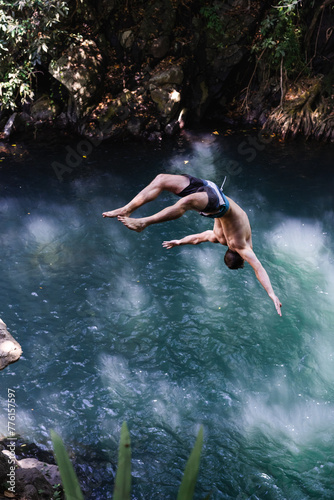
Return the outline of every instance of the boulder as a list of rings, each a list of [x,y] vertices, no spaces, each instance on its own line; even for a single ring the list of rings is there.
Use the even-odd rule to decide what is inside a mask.
[[[127,50],[131,49],[135,39],[135,36],[132,30],[127,30],[125,31],[119,35],[119,40],[121,45],[123,49]]]
[[[173,65],[164,71],[158,72],[151,77],[149,81],[149,85],[159,86],[168,85],[181,85],[184,78],[184,74],[181,66],[177,65]]]
[[[5,497],[10,498],[12,497],[24,500],[50,500],[55,493],[54,486],[61,484],[61,480],[59,470],[56,465],[50,465],[33,458],[28,458],[20,460],[16,460],[8,450],[3,450],[0,454],[0,482],[1,486],[0,493],[4,493]]]
[[[57,113],[55,104],[51,101],[50,96],[44,95],[32,104],[31,109],[31,116],[34,121],[47,121],[52,120],[56,117]]]
[[[4,139],[8,139],[11,135],[15,129],[17,121],[18,116],[18,112],[14,112],[7,121],[4,127],[3,133],[2,134],[2,138]]]
[[[181,96],[180,88],[184,78],[184,74],[181,66],[173,65],[163,71],[159,71],[151,77],[148,83],[151,99],[155,104],[160,115],[168,123],[173,119],[180,110]]]
[[[167,122],[174,118],[180,109],[181,94],[176,90],[172,88],[161,88],[157,88],[152,90],[151,95],[152,100],[156,105],[159,112],[162,118],[166,119]]]
[[[131,135],[135,137],[139,137],[141,132],[143,128],[143,121],[141,120],[137,117],[133,117],[128,121],[127,125],[127,129]]]
[[[169,123],[167,124],[164,130],[167,135],[172,136],[178,133],[180,129],[180,124],[178,119],[174,119]]]
[[[78,117],[84,116],[88,111],[93,98],[99,87],[102,70],[102,57],[98,48],[95,42],[91,40],[86,40],[78,44],[72,44],[66,51],[61,58],[56,61],[51,61],[49,68],[50,74],[67,88],[75,104]]]
[[[152,56],[157,59],[162,59],[166,55],[169,50],[170,46],[170,41],[169,36],[162,36],[153,40],[150,46],[150,50],[149,51]]]
[[[15,362],[19,359],[22,354],[22,349],[19,343],[12,337],[8,331],[5,323],[0,319],[0,370],[4,369],[8,365]]]
[[[145,6],[145,10],[139,30],[139,35],[143,40],[148,41],[152,39],[152,37],[167,36],[171,36],[175,27],[176,17],[176,10],[173,2],[169,0],[150,0],[144,4]]]

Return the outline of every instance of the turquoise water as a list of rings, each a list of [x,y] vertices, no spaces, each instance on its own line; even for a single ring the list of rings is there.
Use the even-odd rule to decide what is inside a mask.
[[[126,419],[132,438],[133,499],[175,499],[183,470],[200,425],[204,425],[204,446],[195,498],[201,499],[211,491],[213,499],[333,499],[334,384],[334,351],[333,168],[333,146],[310,143],[282,144],[274,140],[264,143],[255,136],[214,134],[209,130],[167,145],[101,145],[86,150],[75,141],[70,146],[85,155],[58,179],[53,162],[65,164],[68,151],[63,147],[12,146],[15,157],[0,153],[1,273],[2,278],[0,316],[24,350],[21,360],[1,373],[0,405],[6,410],[8,387],[16,390],[16,431],[45,449],[51,449],[49,431],[53,428],[64,438],[88,499],[111,499],[121,424]],[[116,220],[102,219],[102,212],[123,205],[159,172],[178,173],[186,172],[221,183],[226,174],[225,191],[247,211],[253,230],[254,250],[262,262],[283,305],[281,319],[249,266],[239,271],[229,271],[223,263],[224,247],[210,244],[164,249],[160,243],[210,228],[212,223],[192,212],[178,220],[147,228],[142,234],[131,232]],[[138,216],[151,214],[178,199],[165,192],[161,197],[138,211]],[[7,434],[7,413],[0,412],[0,432]]]

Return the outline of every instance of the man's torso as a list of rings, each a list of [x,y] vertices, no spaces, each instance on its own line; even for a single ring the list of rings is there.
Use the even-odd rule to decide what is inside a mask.
[[[230,204],[230,208],[226,215],[220,218],[215,219],[214,228],[213,230],[220,244],[227,245],[232,250],[236,250],[241,248],[252,247],[251,228],[247,214],[242,210],[240,206],[228,197],[227,197]]]

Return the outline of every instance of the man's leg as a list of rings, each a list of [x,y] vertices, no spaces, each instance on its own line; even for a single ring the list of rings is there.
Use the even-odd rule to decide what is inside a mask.
[[[183,197],[176,203],[151,216],[142,218],[132,218],[119,215],[118,218],[125,226],[134,231],[140,232],[150,225],[168,221],[177,219],[183,215],[188,210],[192,210],[203,211],[208,203],[208,196],[206,192],[200,192]]]
[[[162,191],[166,190],[176,194],[180,193],[183,189],[189,185],[189,179],[184,175],[158,174],[154,180],[139,193],[126,205],[115,210],[102,213],[103,217],[110,217],[112,218],[120,216],[128,217],[139,207],[157,198]]]

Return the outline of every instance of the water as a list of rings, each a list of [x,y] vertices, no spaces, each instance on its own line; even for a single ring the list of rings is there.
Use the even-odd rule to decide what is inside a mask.
[[[175,499],[183,470],[200,425],[204,425],[205,440],[195,498],[203,498],[211,490],[213,499],[333,499],[334,373],[333,325],[334,321],[333,200],[334,177],[332,169],[333,146],[310,143],[283,144],[275,141],[262,142],[255,136],[205,133],[195,133],[190,143],[184,139],[160,146],[126,145],[101,145],[88,151],[80,164],[63,174],[61,183],[52,167],[53,161],[64,164],[68,152],[63,145],[54,148],[11,146],[15,156],[1,155],[0,178],[2,193],[0,209],[2,223],[0,264],[2,281],[0,315],[24,350],[21,360],[1,373],[1,407],[7,408],[7,388],[15,388],[17,402],[16,431],[45,449],[51,449],[49,430],[53,428],[63,437],[89,499],[110,499],[117,460],[119,433],[123,420],[128,422],[132,441],[133,499]],[[253,230],[254,250],[262,262],[283,305],[283,318],[279,317],[249,265],[244,270],[229,271],[223,263],[224,249],[219,245],[186,246],[165,250],[160,243],[211,228],[211,222],[191,212],[179,220],[151,227],[139,234],[128,230],[116,220],[102,219],[101,213],[124,204],[159,172],[179,173],[186,172],[221,183],[226,174],[225,191],[247,211]],[[167,193],[138,211],[138,216],[151,214],[178,199]],[[7,413],[1,412],[0,432],[7,433]]]

